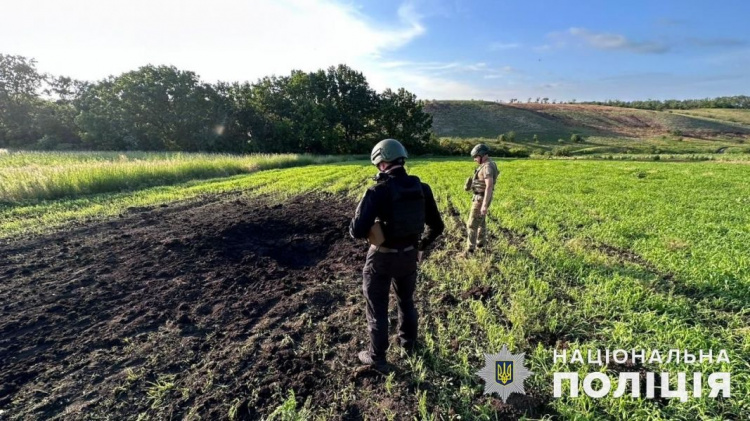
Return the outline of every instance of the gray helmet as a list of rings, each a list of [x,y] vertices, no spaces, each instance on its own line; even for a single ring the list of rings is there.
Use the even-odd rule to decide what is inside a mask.
[[[394,139],[385,139],[376,144],[372,150],[371,155],[371,162],[376,166],[382,162],[393,162],[400,158],[407,158],[407,152],[403,145],[398,141]]]
[[[471,151],[471,156],[472,158],[477,156],[478,155],[486,155],[490,152],[489,147],[484,144],[477,144]]]

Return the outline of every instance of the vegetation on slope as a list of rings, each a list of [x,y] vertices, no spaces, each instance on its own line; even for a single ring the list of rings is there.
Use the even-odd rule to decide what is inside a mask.
[[[736,138],[750,135],[750,128],[732,121],[719,121],[667,112],[631,109],[593,105],[565,104],[504,104],[482,101],[432,101],[425,104],[425,110],[433,116],[433,130],[438,137],[475,137],[494,138],[504,133],[513,132],[521,139],[531,139],[536,135],[538,140],[549,140],[566,139],[575,133],[585,136],[633,137],[638,138],[665,134],[701,138]]]

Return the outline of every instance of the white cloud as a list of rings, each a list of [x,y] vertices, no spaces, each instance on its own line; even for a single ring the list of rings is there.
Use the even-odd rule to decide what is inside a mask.
[[[504,78],[511,74],[518,73],[520,72],[517,69],[511,66],[504,66],[498,69],[493,69],[483,76],[484,79],[499,79]]]
[[[619,34],[605,33],[599,33],[590,31],[584,28],[573,27],[568,30],[569,34],[584,40],[591,47],[602,50],[621,50],[639,53],[666,53],[670,48],[664,44],[652,41],[640,42],[629,40],[624,36]]]
[[[382,83],[382,86],[396,89],[400,87],[404,87],[411,92],[415,93],[421,99],[464,99],[481,98],[485,90],[477,86],[447,78],[433,76],[428,74],[413,72],[397,72],[387,75],[388,81]],[[381,84],[380,77],[376,72],[373,72],[373,86]]]
[[[380,63],[379,67],[390,69],[391,68],[399,68],[415,70],[422,72],[445,73],[453,73],[469,71],[478,72],[487,70],[487,64],[483,62],[472,63],[454,62],[427,62],[405,61],[390,61]]]
[[[534,51],[539,52],[544,52],[548,51],[552,49],[552,46],[548,44],[542,44],[544,45],[537,46],[533,48]]]
[[[262,0],[250,2],[237,0],[167,0],[156,2],[149,0],[106,2],[95,0],[29,0],[4,5],[4,22],[0,29],[0,51],[37,58],[40,70],[83,79],[96,80],[150,63],[174,65],[181,69],[195,71],[206,80],[251,81],[270,74],[288,74],[292,69],[313,70],[345,62],[358,70],[367,70],[357,66],[371,63],[387,52],[403,47],[426,30],[413,6],[407,3],[398,8],[399,23],[390,27],[371,23],[354,8],[327,0]]]
[[[375,89],[381,91],[387,88],[396,89],[403,87],[424,99],[466,99],[477,98],[482,94],[482,89],[470,83],[459,81],[455,79],[471,75],[480,75],[495,71],[483,62],[470,63],[458,62],[428,62],[406,61],[393,61],[379,62],[375,61],[368,64],[364,72],[371,86]]]
[[[271,74],[286,75],[293,69],[310,71],[344,63],[364,73],[373,88],[379,91],[404,87],[424,99],[487,99],[506,98],[518,94],[505,89],[517,83],[509,75],[515,70],[510,67],[497,67],[481,61],[409,61],[396,54],[414,40],[428,33],[424,18],[410,0],[396,10],[393,22],[375,22],[351,4],[342,4],[334,0],[213,0],[138,0],[105,2],[98,0],[27,0],[8,2],[3,7],[3,23],[0,27],[0,52],[37,58],[40,71],[87,80],[97,80],[151,63],[171,65],[198,73],[205,81],[252,81]],[[484,76],[487,80],[498,79],[495,87],[481,87]]]
[[[371,63],[365,74],[372,87],[380,91],[389,88],[394,90],[403,87],[415,94],[422,99],[465,99],[480,98],[483,93],[483,89],[473,84],[459,81],[453,78],[458,75],[465,75],[468,71],[475,74],[488,71],[486,63],[436,62],[415,62],[399,61],[397,62]]]
[[[521,47],[521,43],[509,43],[499,42],[495,42],[489,45],[490,52],[491,51],[498,51],[503,50],[516,49]]]
[[[196,71],[205,81],[254,81],[263,76],[289,74],[292,69],[311,71],[343,63],[363,73],[375,90],[405,88],[423,98],[478,98],[483,91],[476,86],[454,80],[453,76],[466,72],[486,71],[487,63],[390,61],[384,58],[427,32],[421,15],[409,0],[397,9],[395,22],[388,24],[374,22],[353,6],[329,0],[259,0],[250,2],[238,0],[164,0],[156,2],[149,0],[106,2],[95,0],[28,0],[4,6],[4,25],[0,26],[0,51],[36,58],[41,71],[87,80],[97,80],[148,64],[174,65],[180,69]]]

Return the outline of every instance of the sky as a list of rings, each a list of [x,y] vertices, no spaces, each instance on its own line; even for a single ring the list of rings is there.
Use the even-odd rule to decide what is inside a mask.
[[[375,90],[406,88],[422,99],[467,99],[502,100],[547,97],[551,101],[674,99],[700,98],[750,94],[750,5],[749,1],[643,0],[616,1],[568,0],[385,0],[373,1],[293,0],[4,0],[0,12],[0,53],[35,58],[39,71],[93,82],[147,65],[170,65],[196,72],[205,82],[253,82],[264,76],[287,75],[294,69],[312,71],[343,63],[363,73]]]

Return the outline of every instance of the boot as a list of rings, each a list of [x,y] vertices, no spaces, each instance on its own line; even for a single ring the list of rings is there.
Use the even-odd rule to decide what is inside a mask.
[[[365,350],[358,353],[358,357],[360,362],[365,365],[369,366],[376,369],[382,369],[386,368],[387,364],[386,359],[379,360],[373,359],[369,351]]]

